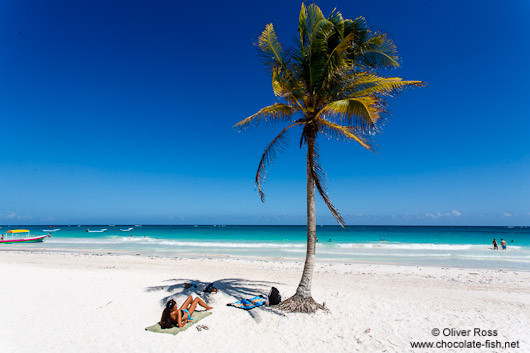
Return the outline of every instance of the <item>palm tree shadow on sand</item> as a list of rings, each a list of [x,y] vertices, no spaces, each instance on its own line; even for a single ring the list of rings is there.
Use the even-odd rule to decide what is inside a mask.
[[[149,292],[160,291],[166,292],[166,294],[160,301],[160,306],[163,308],[169,299],[179,296],[199,296],[203,298],[205,302],[209,305],[212,300],[218,294],[212,293],[206,293],[202,290],[211,282],[204,282],[196,280],[186,279],[169,279],[162,282],[170,282],[167,284],[147,287],[145,290]],[[214,281],[214,284],[218,291],[234,298],[235,301],[245,298],[253,297],[257,295],[267,295],[271,287],[278,283],[266,281],[255,281],[238,278],[227,278]],[[264,311],[271,312],[278,315],[285,316],[284,314],[273,309],[267,306],[262,306],[249,310],[240,310],[247,312],[255,321],[260,321],[259,315],[259,311]],[[186,284],[193,283],[197,286],[187,288]]]

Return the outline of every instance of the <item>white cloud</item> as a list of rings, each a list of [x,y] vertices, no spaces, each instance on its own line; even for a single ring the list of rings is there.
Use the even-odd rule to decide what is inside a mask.
[[[16,213],[12,211],[8,211],[7,213],[1,213],[0,215],[0,219],[15,219],[17,217]]]
[[[511,217],[512,215],[512,214],[505,212],[503,216],[506,217]]]
[[[11,220],[28,220],[33,219],[33,217],[29,215],[24,215],[20,216],[18,215],[13,211],[8,211],[5,213],[0,213],[0,219]]]
[[[463,214],[459,211],[457,210],[453,210],[450,212],[443,212],[443,213],[439,211],[435,213],[427,213],[423,216],[426,218],[431,218],[436,219],[444,217],[458,217],[462,215]]]
[[[33,218],[34,217],[27,215],[23,215],[25,216],[17,216],[17,219],[20,220],[29,220]]]

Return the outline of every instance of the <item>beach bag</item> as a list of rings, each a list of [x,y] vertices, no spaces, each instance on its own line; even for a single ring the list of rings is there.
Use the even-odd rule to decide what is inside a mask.
[[[272,287],[268,295],[269,305],[269,306],[276,305],[280,303],[281,303],[281,296],[279,291],[276,287]]]
[[[208,293],[216,293],[218,292],[217,288],[214,287],[214,283],[213,282],[209,284],[204,288],[203,292]]]

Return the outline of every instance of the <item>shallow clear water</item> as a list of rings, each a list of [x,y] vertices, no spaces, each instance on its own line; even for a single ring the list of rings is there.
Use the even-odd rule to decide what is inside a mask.
[[[335,226],[320,226],[316,229],[319,240],[317,247],[317,259],[346,262],[421,265],[530,270],[530,227],[465,227],[383,226],[350,226],[345,229]],[[303,226],[96,226],[55,226],[61,230],[52,233],[52,237],[41,243],[12,245],[0,243],[0,249],[20,249],[75,251],[91,251],[121,253],[139,253],[143,255],[166,256],[218,256],[268,258],[303,259],[305,254],[306,230]],[[17,227],[0,227],[0,233],[17,228],[29,229],[32,234],[44,234],[48,226]],[[492,242],[494,237],[499,242],[503,237],[508,243],[508,250],[493,251]],[[87,228],[92,230],[107,228],[105,233],[86,233]],[[132,231],[120,231],[131,227]]]

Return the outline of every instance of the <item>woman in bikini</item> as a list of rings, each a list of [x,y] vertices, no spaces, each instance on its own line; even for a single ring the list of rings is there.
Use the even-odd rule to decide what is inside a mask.
[[[190,295],[183,303],[180,308],[177,308],[177,303],[172,299],[167,302],[160,321],[160,325],[162,329],[174,327],[172,326],[182,327],[189,321],[193,320],[191,317],[196,308],[197,304],[208,310],[214,309],[207,305],[201,298],[197,297],[194,299]]]

